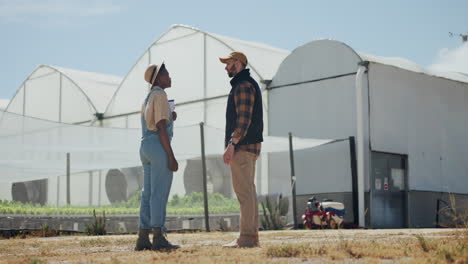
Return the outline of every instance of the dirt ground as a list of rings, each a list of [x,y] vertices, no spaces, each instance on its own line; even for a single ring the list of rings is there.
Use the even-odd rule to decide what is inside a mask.
[[[386,230],[300,230],[266,231],[260,232],[261,248],[239,249],[226,249],[221,246],[235,239],[238,234],[234,232],[188,233],[169,233],[168,238],[171,242],[181,245],[180,249],[171,252],[133,251],[136,235],[104,236],[95,237],[89,236],[74,236],[43,238],[9,239],[0,240],[0,263],[270,263],[406,263],[468,263],[468,231],[464,229],[388,229]]]

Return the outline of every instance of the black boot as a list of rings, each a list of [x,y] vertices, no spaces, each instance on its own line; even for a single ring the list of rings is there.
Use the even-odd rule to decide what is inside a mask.
[[[150,230],[148,229],[139,229],[138,238],[136,242],[135,251],[149,250],[152,249],[152,245],[150,242],[149,238],[149,234]]]
[[[153,228],[153,241],[152,250],[168,250],[177,249],[181,247],[177,245],[172,245],[166,238],[160,227],[157,227]]]

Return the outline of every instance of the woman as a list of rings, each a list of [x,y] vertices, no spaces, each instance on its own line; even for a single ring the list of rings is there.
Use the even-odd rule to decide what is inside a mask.
[[[144,177],[144,184],[141,198],[139,232],[135,250],[139,251],[147,249],[155,250],[180,248],[176,245],[173,245],[166,240],[165,233],[166,206],[172,182],[173,172],[178,170],[178,163],[175,157],[170,143],[173,135],[173,122],[174,118],[167,99],[167,95],[164,90],[171,87],[171,79],[167,70],[163,63],[159,68],[156,64],[148,67],[145,73],[145,80],[151,84],[151,89],[144,102],[142,109],[141,122],[142,120],[142,137],[140,149],[140,157],[143,165]],[[153,232],[153,242],[151,243],[149,239],[149,233],[152,228]]]

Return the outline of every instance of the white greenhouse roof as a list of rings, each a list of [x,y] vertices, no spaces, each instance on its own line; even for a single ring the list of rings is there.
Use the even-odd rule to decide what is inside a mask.
[[[281,62],[291,52],[261,44],[232,38],[207,32],[186,25],[173,25],[154,42],[148,48],[136,62],[120,85],[106,111],[106,117],[136,112],[140,110],[141,104],[147,93],[149,87],[143,78],[144,72],[150,63],[159,65],[164,61],[170,73],[172,80],[172,88],[168,89],[168,95],[178,103],[184,103],[223,96],[229,94],[229,79],[224,69],[218,58],[225,56],[235,50],[244,52],[248,59],[252,76],[258,81],[272,78]]]
[[[10,100],[8,99],[0,99],[0,110],[2,110],[6,109],[7,106]]]
[[[351,73],[356,71],[359,62],[366,61],[373,63],[389,66],[413,72],[464,83],[468,83],[468,75],[463,73],[455,72],[444,72],[428,69],[404,58],[394,57],[385,57],[373,55],[362,52],[358,52],[345,43],[336,40],[328,39],[319,39],[307,43],[294,49],[290,55],[285,59],[275,75],[275,79],[272,84],[273,87],[298,82],[338,75]]]
[[[122,81],[122,77],[100,73],[81,71],[59,67],[54,66],[50,66],[61,72],[68,77],[74,81],[77,85],[89,98],[99,113],[103,113],[105,109],[109,103],[113,95]]]
[[[26,79],[18,89],[6,108],[6,111],[53,121],[58,121],[66,123],[83,122],[88,121],[93,119],[95,113],[103,113],[109,103],[112,96],[116,90],[122,79],[120,77],[91,72],[87,72],[47,65],[39,65]]]
[[[414,72],[421,73],[431,76],[439,77],[447,79],[461,82],[468,83],[468,75],[463,73],[455,72],[445,72],[430,70],[419,65],[409,60],[403,58],[395,57],[385,57],[368,54],[360,52],[357,52],[363,61],[367,61],[395,67],[406,70]]]

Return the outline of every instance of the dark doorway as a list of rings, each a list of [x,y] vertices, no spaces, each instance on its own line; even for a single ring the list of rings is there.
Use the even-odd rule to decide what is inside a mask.
[[[406,208],[407,204],[406,200],[407,178],[407,156],[401,155],[377,152],[372,152],[371,191],[371,226],[375,228],[398,228],[407,227],[406,220]]]

